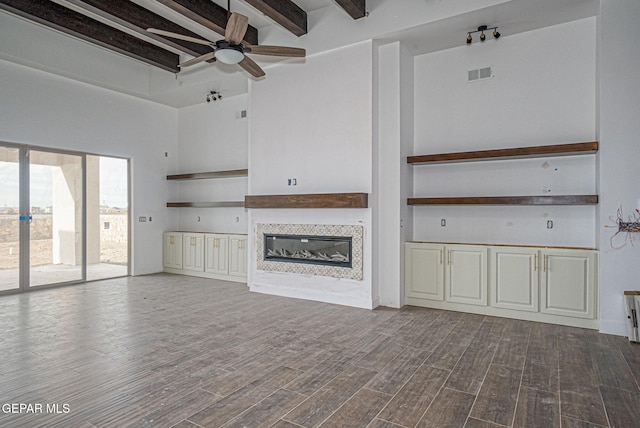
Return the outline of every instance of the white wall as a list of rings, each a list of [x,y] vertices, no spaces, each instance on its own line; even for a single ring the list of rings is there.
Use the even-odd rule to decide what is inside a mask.
[[[247,95],[241,95],[207,103],[203,92],[202,103],[178,110],[178,144],[179,150],[175,173],[183,173],[246,169],[248,162],[248,117],[241,117],[241,112],[247,109]],[[179,216],[178,229],[201,232],[247,233],[247,211],[243,208],[228,208],[174,208]],[[248,189],[248,177],[231,177],[222,179],[169,182],[175,201],[243,201]]]
[[[283,64],[269,69],[267,79],[250,83],[249,110],[249,193],[257,194],[363,192],[371,193],[372,187],[372,42],[365,42],[322,54],[308,57],[303,64]],[[377,304],[371,277],[371,208],[344,210],[323,209],[289,210],[249,210],[249,285],[251,290],[371,308]],[[364,225],[364,277],[362,281],[257,271],[255,257],[255,224],[272,222],[289,223]],[[297,178],[298,186],[287,186],[287,178]]]
[[[640,93],[640,81],[637,74],[640,69],[640,51],[638,47],[640,36],[640,3],[636,0],[602,0],[600,18],[600,89],[600,147],[599,156],[600,178],[600,223],[598,227],[601,254],[600,265],[600,328],[602,332],[627,335],[623,307],[623,290],[640,290],[640,266],[638,262],[640,247],[628,245],[618,250],[611,248],[610,239],[617,229],[604,227],[613,225],[609,217],[615,217],[617,208],[621,206],[626,214],[640,208],[640,169],[637,164],[640,157],[640,111],[638,100]],[[613,245],[621,245],[624,241],[624,235],[620,234]]]
[[[415,135],[414,154],[427,154],[589,141],[595,141],[596,65],[595,48],[596,18],[590,18],[538,30],[488,41],[415,57]],[[509,206],[418,206],[414,208],[414,240],[455,242],[577,246],[595,248],[596,207],[591,206],[566,207],[560,206],[527,207]],[[414,193],[415,197],[590,194],[596,194],[596,156],[569,156],[571,157],[414,166]],[[492,65],[495,78],[467,84],[467,70]],[[547,229],[547,219],[554,222],[554,229]],[[446,227],[440,227],[441,219],[447,219]]]
[[[307,58],[305,64],[285,64],[270,68],[266,79],[258,82],[250,82],[250,191],[254,194],[344,192],[371,192],[371,164],[372,112],[371,102],[372,84],[372,51],[371,42],[364,42]],[[297,186],[287,186],[286,179],[292,177],[297,178]]]
[[[0,60],[0,141],[28,144],[38,146],[86,152],[101,155],[130,158],[132,163],[132,220],[142,216],[152,216],[154,221],[144,223],[132,222],[133,274],[138,275],[162,271],[162,232],[175,226],[165,207],[167,199],[167,186],[165,178],[176,153],[177,128],[176,111],[171,108],[64,78]],[[167,151],[170,157],[164,156]]]
[[[413,151],[413,93],[414,71],[413,56],[399,42],[378,46],[375,64],[377,97],[376,128],[377,133],[374,137],[374,188],[375,202],[373,215],[375,227],[374,246],[374,257],[376,261],[374,268],[374,288],[379,287],[380,305],[399,308],[404,305],[404,242],[412,239],[412,211],[407,208],[406,199],[412,191],[412,171],[406,163],[406,156]]]

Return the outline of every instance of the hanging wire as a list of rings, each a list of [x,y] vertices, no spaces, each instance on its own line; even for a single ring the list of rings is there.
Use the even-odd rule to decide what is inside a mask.
[[[622,248],[628,244],[635,246],[634,242],[639,238],[634,234],[640,232],[640,210],[636,209],[625,219],[622,208],[622,205],[617,209],[616,217],[610,215],[609,219],[614,225],[605,225],[605,227],[614,227],[618,229],[615,234],[610,237],[610,245],[612,249],[618,249]],[[615,237],[622,233],[624,236],[624,242],[620,245],[615,245],[614,243]]]

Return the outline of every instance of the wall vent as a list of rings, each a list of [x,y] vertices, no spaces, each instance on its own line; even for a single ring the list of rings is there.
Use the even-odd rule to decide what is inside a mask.
[[[493,71],[491,66],[485,67],[474,69],[468,71],[468,77],[467,82],[473,82],[481,80],[489,79],[494,77]]]

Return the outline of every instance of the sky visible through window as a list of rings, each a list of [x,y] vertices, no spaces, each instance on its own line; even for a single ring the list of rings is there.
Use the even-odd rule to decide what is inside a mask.
[[[123,159],[104,157],[100,157],[100,204],[108,207],[127,208],[128,204],[128,186],[127,161]],[[30,194],[32,207],[48,207],[52,205],[52,166],[31,164],[30,169]],[[19,178],[18,163],[12,162],[0,161],[0,180],[3,190],[0,194],[0,207],[18,209],[19,203],[18,182]]]

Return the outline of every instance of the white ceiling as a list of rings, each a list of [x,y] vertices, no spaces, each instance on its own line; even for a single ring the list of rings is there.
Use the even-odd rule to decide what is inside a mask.
[[[243,1],[231,0],[231,10],[248,16],[250,24],[259,29],[260,44],[304,47],[312,55],[365,40],[374,39],[382,43],[400,41],[415,55],[419,55],[464,45],[467,32],[474,30],[480,25],[498,26],[503,37],[535,29],[597,15],[600,0],[367,0],[368,17],[355,21],[332,0],[293,0],[308,14],[308,34],[301,37],[295,36]],[[0,16],[0,58],[175,107],[181,107],[204,102],[204,95],[210,90],[222,91],[227,97],[247,91],[249,76],[238,67],[205,63],[183,70],[177,75],[155,68],[2,12]],[[219,35],[185,18],[153,0],[132,0],[137,3],[211,40],[220,39]],[[254,59],[265,69],[268,78],[270,65],[283,60],[255,55]],[[221,6],[227,8],[227,0],[213,0]],[[58,3],[74,7],[66,0],[53,0]]]

